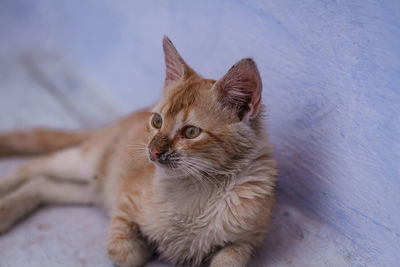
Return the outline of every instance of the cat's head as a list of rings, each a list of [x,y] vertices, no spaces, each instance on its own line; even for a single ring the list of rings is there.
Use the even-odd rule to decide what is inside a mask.
[[[166,76],[162,98],[158,102],[153,109],[148,124],[149,135],[148,156],[160,169],[170,173],[195,176],[202,175],[211,176],[229,174],[234,170],[245,164],[248,156],[253,150],[262,129],[260,122],[261,95],[262,85],[260,76],[255,62],[248,58],[240,60],[218,81],[203,78],[187,65],[168,38],[164,36],[163,45],[166,67]]]

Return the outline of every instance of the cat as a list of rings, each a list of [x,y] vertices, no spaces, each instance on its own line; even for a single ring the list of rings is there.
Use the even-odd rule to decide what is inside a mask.
[[[245,266],[268,230],[275,200],[276,163],[272,156],[272,146],[268,141],[263,119],[264,106],[261,102],[262,82],[255,62],[249,58],[239,60],[220,80],[204,79],[184,61],[168,38],[164,36],[163,45],[166,68],[166,75],[162,96],[155,106],[131,114],[107,126],[95,130],[81,131],[64,131],[41,128],[0,134],[0,156],[33,155],[40,154],[0,180],[0,234],[4,234],[19,220],[43,205],[67,204],[78,205],[101,205],[109,215],[111,220],[108,231],[107,252],[112,261],[119,266],[141,266],[155,253],[172,264],[186,264],[197,266],[206,262],[212,267]]]

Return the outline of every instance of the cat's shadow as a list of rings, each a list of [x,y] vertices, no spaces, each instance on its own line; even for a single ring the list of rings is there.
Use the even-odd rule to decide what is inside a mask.
[[[302,219],[303,215],[295,209],[285,204],[278,203],[276,207],[271,227],[262,246],[257,249],[251,261],[248,266],[262,267],[267,266],[290,266],[293,264],[296,247],[301,246],[304,241],[305,235],[306,235]]]
[[[325,99],[316,98],[303,106],[301,112],[297,112],[297,116],[284,123],[275,120],[275,125],[271,125],[277,132],[271,134],[271,140],[275,147],[274,156],[278,163],[277,201],[271,227],[262,246],[257,249],[253,258],[248,266],[262,267],[267,266],[290,266],[299,265],[299,260],[305,264],[310,263],[310,259],[305,259],[317,250],[319,244],[326,243],[320,236],[332,230],[320,220],[325,217],[329,217],[331,211],[327,207],[330,201],[327,192],[331,191],[330,184],[326,182],[332,171],[329,162],[328,145],[324,147],[320,144],[330,144],[329,125],[324,124],[324,120],[331,115],[332,107]],[[316,131],[316,129],[323,129],[323,131]]]

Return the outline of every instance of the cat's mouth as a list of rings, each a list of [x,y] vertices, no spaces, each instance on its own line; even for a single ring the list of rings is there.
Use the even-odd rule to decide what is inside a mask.
[[[174,152],[169,151],[160,153],[161,152],[156,152],[149,150],[148,153],[149,159],[155,163],[163,167],[173,168],[177,168],[179,160],[179,156]]]

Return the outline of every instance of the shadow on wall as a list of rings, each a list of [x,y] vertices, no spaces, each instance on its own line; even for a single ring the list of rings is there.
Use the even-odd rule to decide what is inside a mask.
[[[327,194],[331,190],[327,181],[332,172],[328,163],[326,144],[332,143],[329,134],[329,130],[325,128],[322,132],[318,130],[325,119],[334,116],[335,105],[323,97],[315,97],[293,108],[293,112],[286,115],[286,120],[275,122],[273,126],[279,133],[274,132],[270,126],[271,138],[275,147],[274,156],[278,163],[277,203],[274,217],[270,232],[267,236],[263,246],[258,250],[252,266],[267,266],[284,265],[305,266],[310,263],[309,258],[313,252],[317,252],[329,242],[321,239],[321,235],[330,236],[336,234],[328,227],[323,225],[320,215],[329,212],[326,208]],[[347,255],[336,255],[334,260],[337,267],[350,265]],[[326,258],[315,258],[314,264],[321,266],[325,264]],[[340,254],[337,250],[332,252],[336,254]]]
[[[282,122],[274,125],[279,130],[279,135],[271,136],[275,145],[275,150],[274,155],[278,162],[278,184],[277,189],[280,202],[299,208],[305,208],[314,215],[316,219],[326,215],[328,211],[326,207],[329,192],[332,190],[330,181],[333,171],[331,162],[334,152],[330,150],[334,141],[330,133],[332,133],[332,126],[326,121],[333,121],[335,116],[335,106],[332,101],[322,96],[315,95],[311,98],[303,100],[306,103],[300,103],[294,108],[294,112],[290,112]]]

